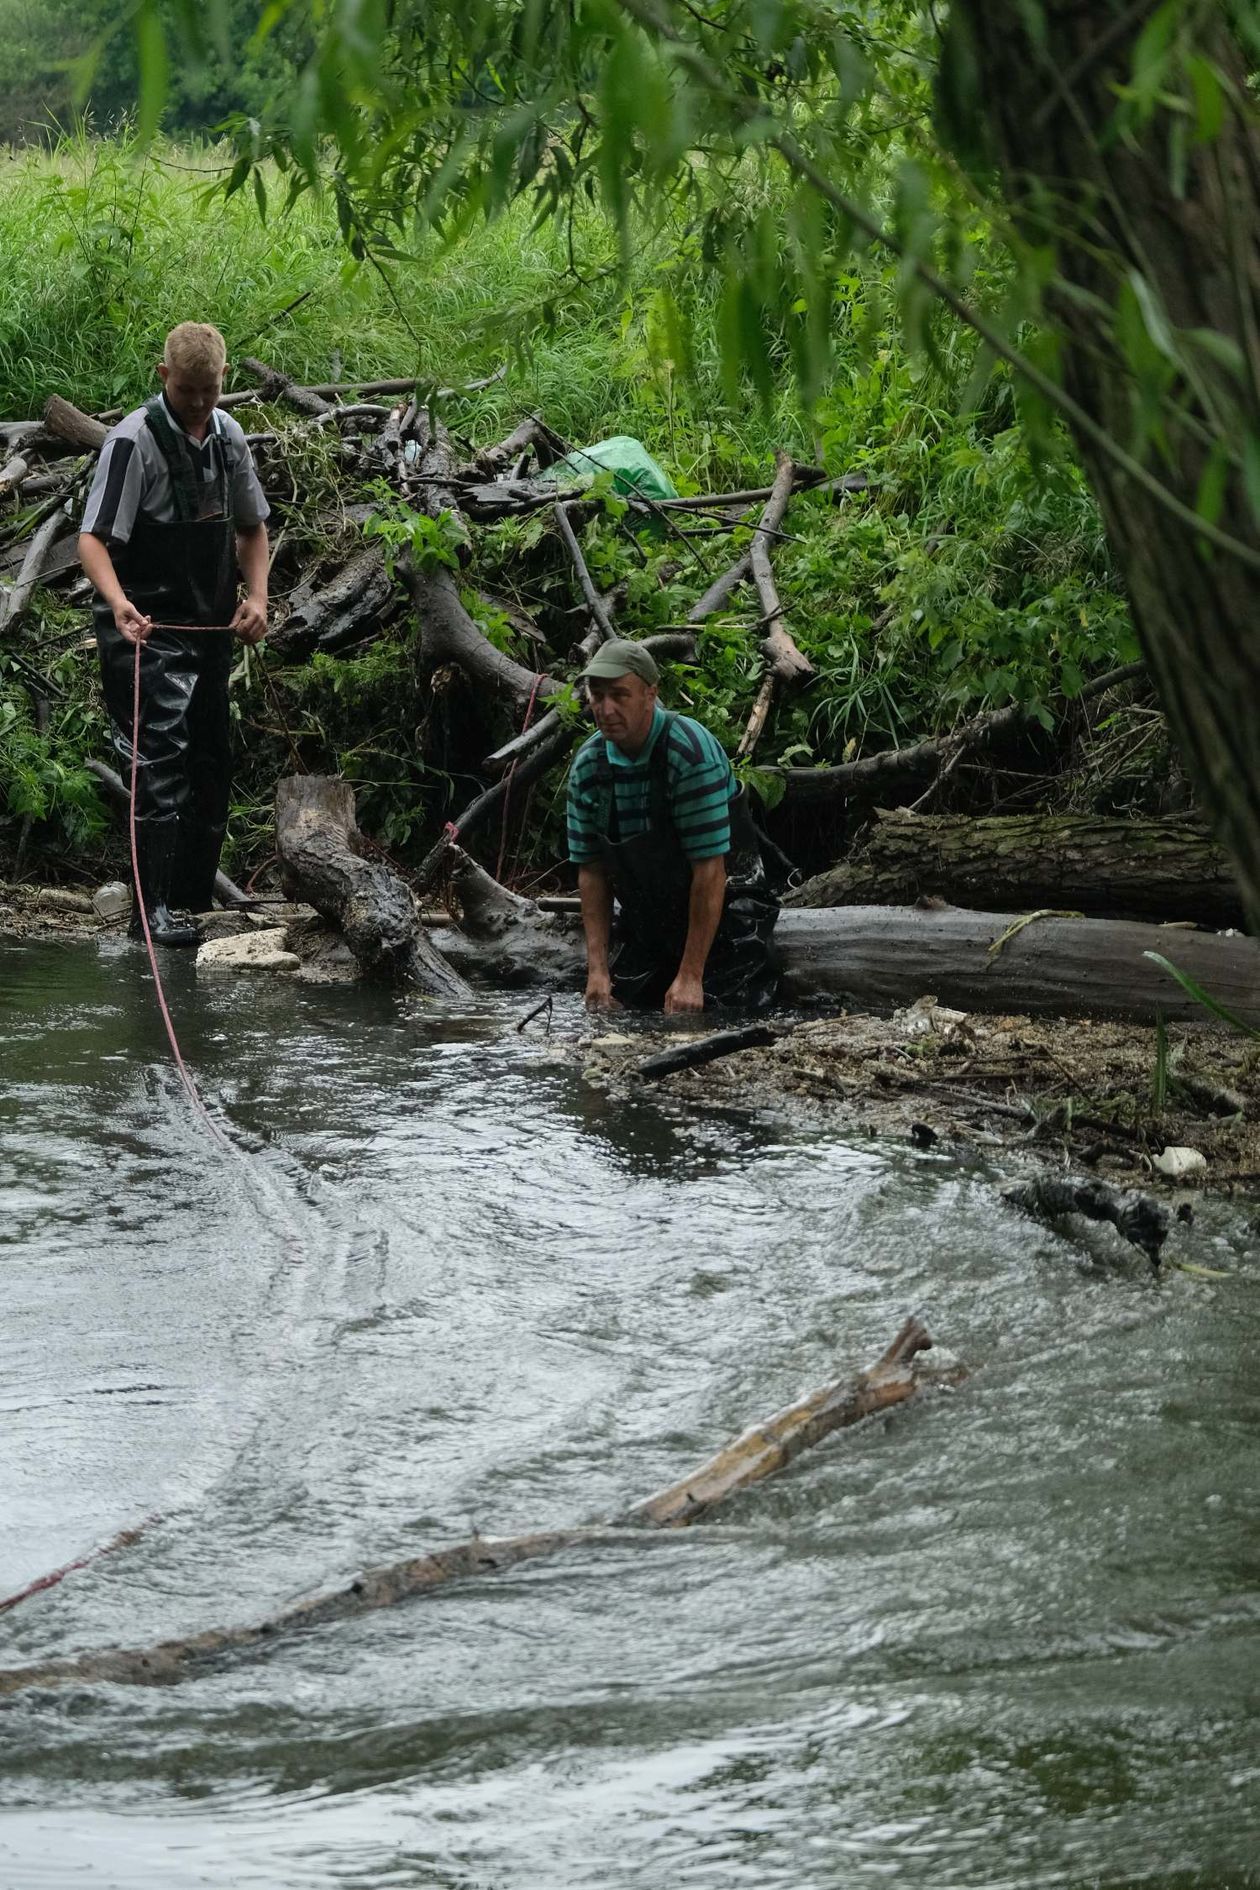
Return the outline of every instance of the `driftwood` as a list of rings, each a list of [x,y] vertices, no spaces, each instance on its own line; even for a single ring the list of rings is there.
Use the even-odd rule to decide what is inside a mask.
[[[535,413],[528,416],[503,440],[478,452],[473,461],[476,470],[485,477],[496,477],[513,467],[531,451],[544,468],[567,454],[570,445],[543,421],[541,414]]]
[[[58,542],[68,530],[69,523],[67,510],[59,503],[41,525],[31,541],[15,582],[9,590],[0,595],[0,632],[11,629],[22,616],[51,559]]]
[[[582,593],[592,617],[600,642],[613,638],[614,631],[604,603],[596,589],[572,525],[569,508],[564,502],[555,506],[554,515],[558,532],[574,566]]]
[[[32,469],[32,461],[20,453],[12,456],[0,469],[0,497],[5,496],[14,491],[26,480]]]
[[[1172,1217],[1162,1203],[1136,1190],[1118,1190],[1095,1178],[1085,1182],[1045,1177],[1004,1192],[1005,1201],[1038,1220],[1053,1222],[1066,1216],[1077,1215],[1113,1225],[1123,1238],[1139,1248],[1158,1272]]]
[[[464,607],[451,573],[445,570],[427,573],[411,569],[407,584],[422,633],[422,654],[430,669],[451,662],[461,669],[478,690],[507,703],[517,716],[523,716],[531,703],[556,692],[560,685],[549,677],[529,669],[494,647]]]
[[[1144,954],[1158,950],[1246,1021],[1260,1025],[1260,943],[1250,938],[1168,930],[1143,923],[966,911],[958,908],[860,907],[782,911],[774,933],[788,1001],[824,999],[878,1006],[904,1005],[929,992],[945,1004],[967,1010],[1126,1018],[1153,1022],[1159,1013],[1171,1021],[1206,1022],[1204,1011]],[[498,888],[488,875],[480,893],[479,924],[435,940],[470,980],[554,989],[577,988],[584,969],[581,934],[563,919]],[[545,926],[553,947],[544,958],[536,950],[536,927]],[[484,948],[480,932],[495,909],[493,951]]]
[[[871,1005],[903,1004],[927,992],[960,1009],[1127,1018],[1152,1022],[1159,1013],[1171,1020],[1206,1022],[1204,1011],[1143,954],[1159,950],[1211,994],[1252,1023],[1260,1023],[1260,943],[1248,938],[1168,930],[1135,922],[1047,916],[1025,924],[1026,915],[941,908],[859,906],[782,912],[774,937],[785,967],[787,997],[850,997]]]
[[[923,1388],[957,1383],[963,1374],[957,1369],[939,1374],[924,1371],[916,1361],[933,1343],[920,1322],[910,1318],[880,1360],[867,1373],[829,1383],[743,1433],[689,1476],[635,1505],[609,1527],[561,1529],[507,1538],[482,1537],[363,1573],[345,1587],[300,1602],[256,1625],[212,1630],[140,1650],[109,1649],[0,1671],[0,1698],[38,1687],[96,1684],[157,1686],[194,1678],[228,1659],[262,1651],[282,1636],[358,1616],[432,1592],[455,1580],[482,1577],[568,1550],[614,1541],[643,1548],[654,1533],[693,1525],[734,1494],[766,1478],[839,1429],[909,1401]]]
[[[922,895],[937,895],[958,904],[1070,908],[1098,916],[1158,920],[1189,919],[1211,927],[1242,926],[1241,900],[1226,857],[1199,821],[1187,817],[1152,818],[1041,814],[981,818],[918,816],[905,810],[878,811],[855,856],[817,876],[787,895],[784,904],[798,907],[910,903]]]
[[[260,382],[259,398],[265,405],[283,401],[309,416],[321,416],[332,412],[330,402],[312,389],[295,382],[291,377],[252,357],[243,357],[241,367]]]
[[[286,891],[311,905],[342,932],[362,971],[369,976],[417,986],[428,995],[446,998],[463,995],[467,988],[461,976],[430,947],[409,889],[385,862],[364,858],[355,819],[353,789],[339,779],[309,775],[281,777],[276,790],[276,842]]]
[[[727,1055],[749,1048],[769,1046],[777,1041],[779,1033],[765,1025],[751,1025],[740,1028],[714,1032],[647,1058],[638,1065],[635,1073],[642,1079],[650,1081],[690,1068],[700,1067]]]
[[[814,678],[814,667],[800,651],[787,630],[769,555],[769,538],[780,524],[793,488],[795,467],[788,454],[776,453],[776,479],[750,545],[751,570],[760,601],[766,633],[762,643],[765,674],[736,753],[741,759],[751,754],[765,726],[776,690],[799,688]]]
[[[857,1423],[912,1397],[922,1381],[913,1361],[933,1345],[927,1331],[916,1318],[907,1320],[877,1364],[855,1381],[836,1381],[806,1395],[764,1422],[750,1427],[698,1470],[632,1508],[627,1517],[661,1528],[688,1527],[734,1493],[769,1476],[837,1429]],[[962,1373],[949,1373],[947,1382],[957,1382]]]
[[[414,376],[378,380],[305,384],[301,390],[330,402],[346,394],[366,395],[381,394],[390,395],[413,394],[422,383]],[[503,379],[506,371],[501,367],[492,374],[457,387],[438,388],[434,393],[434,399],[442,400],[483,390]],[[256,403],[262,398],[258,390],[250,389],[224,394],[219,404],[228,409],[236,405]]]
[[[398,600],[380,548],[370,544],[354,554],[330,580],[319,588],[308,584],[297,587],[289,600],[289,616],[269,634],[269,647],[288,660],[303,660],[316,651],[334,653],[376,632],[396,609]]]
[[[88,415],[58,395],[51,395],[45,403],[42,420],[43,429],[57,441],[81,451],[98,452],[110,430],[102,422]]]

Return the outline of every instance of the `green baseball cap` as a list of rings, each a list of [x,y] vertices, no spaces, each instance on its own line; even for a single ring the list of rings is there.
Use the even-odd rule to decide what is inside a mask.
[[[659,669],[650,652],[641,643],[624,639],[612,639],[602,645],[581,673],[583,678],[614,680],[628,674],[634,674],[650,685],[659,682]]]

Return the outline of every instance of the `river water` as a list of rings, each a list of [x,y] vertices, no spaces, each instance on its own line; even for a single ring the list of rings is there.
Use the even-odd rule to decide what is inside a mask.
[[[642,1546],[608,1542],[310,1633],[166,1690],[89,1686],[18,1694],[0,1705],[0,1889],[237,1890],[763,1887],[1145,1885],[1213,1890],[1260,1884],[1260,1276],[1252,1211],[1206,1202],[1175,1250],[1230,1277],[1149,1276],[1101,1230],[1093,1256],[1000,1205],[998,1174],[906,1150],[738,1119],[684,1120],[647,1101],[617,1108],[513,1027],[522,999],[436,1014],[381,994],[201,975],[169,960],[171,1007],[210,1105],[244,1154],[223,1154],[198,1126],[170,1072],[142,958],[127,946],[0,946],[0,1267],[0,1596],[158,1512],[137,1542],[0,1617],[2,1666],[254,1620],[357,1571],[465,1536],[600,1519],[669,1481],[802,1389],[873,1361],[913,1309],[974,1374],[965,1386],[833,1439],[695,1530]],[[556,1032],[578,1034],[579,1011],[558,1006]]]

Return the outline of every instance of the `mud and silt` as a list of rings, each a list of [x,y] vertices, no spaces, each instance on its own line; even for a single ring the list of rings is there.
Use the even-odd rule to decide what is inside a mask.
[[[1096,1020],[1053,1020],[949,1011],[928,996],[888,1017],[854,1012],[799,1021],[785,1017],[778,1040],[654,1082],[653,1092],[694,1106],[763,1111],[852,1134],[897,1138],[925,1148],[941,1144],[1010,1151],[1061,1169],[1067,1159],[1119,1184],[1182,1193],[1188,1184],[1241,1193],[1260,1192],[1260,1044],[1225,1030],[1169,1025],[1162,1063],[1157,1030],[1153,1026]],[[629,1036],[613,1018],[574,1045],[589,1080],[615,1093],[638,1088],[637,1068],[654,1047],[639,1031]],[[1207,1167],[1177,1178],[1161,1173],[1160,1158],[1168,1148],[1196,1150]]]

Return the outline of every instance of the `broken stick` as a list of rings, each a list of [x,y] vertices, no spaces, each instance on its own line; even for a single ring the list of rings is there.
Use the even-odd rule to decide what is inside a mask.
[[[778,1032],[763,1024],[711,1033],[650,1057],[639,1064],[636,1073],[644,1080],[655,1080],[684,1069],[698,1067],[746,1048],[770,1046],[777,1041]]]
[[[577,1527],[500,1539],[480,1537],[426,1555],[367,1571],[346,1586],[299,1603],[254,1626],[218,1629],[140,1650],[109,1649],[0,1671],[0,1698],[29,1688],[98,1683],[155,1686],[191,1678],[229,1656],[262,1650],[284,1634],[367,1613],[434,1590],[454,1580],[491,1574],[589,1542],[642,1540],[642,1530],[675,1529],[694,1523],[735,1492],[767,1477],[836,1430],[909,1400],[925,1385],[958,1383],[960,1370],[930,1375],[916,1366],[917,1355],[931,1348],[932,1340],[918,1320],[910,1318],[876,1365],[856,1378],[831,1382],[741,1434],[691,1475],[633,1506],[611,1529]],[[623,1536],[618,1524],[640,1524]]]

